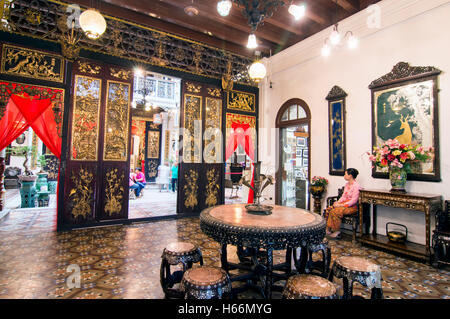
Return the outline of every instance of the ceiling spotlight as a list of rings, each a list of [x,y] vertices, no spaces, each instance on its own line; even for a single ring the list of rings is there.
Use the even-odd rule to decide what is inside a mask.
[[[295,20],[298,20],[302,18],[305,14],[306,10],[306,8],[305,4],[297,5],[291,4],[288,10],[289,13],[294,16]]]
[[[188,6],[184,8],[185,13],[190,16],[192,17],[193,16],[197,16],[199,12],[197,8],[193,6]]]
[[[217,9],[218,13],[222,16],[228,16],[230,11],[232,7],[232,2],[229,0],[222,0],[217,3]]]
[[[254,34],[250,34],[248,38],[247,48],[252,49],[257,48],[258,44],[257,46],[256,36]]]

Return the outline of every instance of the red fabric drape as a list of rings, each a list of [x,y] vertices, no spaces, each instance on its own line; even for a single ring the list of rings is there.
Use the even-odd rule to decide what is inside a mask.
[[[50,107],[52,104],[50,99],[44,99],[38,100],[24,94],[23,96],[11,95],[11,96],[6,108],[5,115],[0,121],[0,150],[4,149],[30,126],[36,134],[55,156],[61,160],[61,148],[62,140],[57,131],[57,127],[53,111]],[[59,168],[58,171],[58,183],[57,198],[59,191]]]
[[[0,121],[0,150],[4,149],[23,133],[29,126],[29,125],[25,118],[22,114],[17,106],[11,98],[7,105],[4,116]]]
[[[233,130],[231,133],[227,142],[226,151],[226,159],[230,158],[230,157],[234,152],[237,149],[238,145],[242,145],[244,147],[245,153],[249,156],[252,161],[254,161],[254,145],[251,134],[250,125],[246,123],[232,122],[231,126]],[[254,192],[250,188],[248,196],[248,203],[253,203],[254,196]],[[251,176],[252,174],[251,184],[254,188],[254,174],[253,165],[252,163]]]

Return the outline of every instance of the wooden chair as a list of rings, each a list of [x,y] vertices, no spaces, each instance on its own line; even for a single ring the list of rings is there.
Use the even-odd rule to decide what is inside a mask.
[[[343,216],[342,221],[342,223],[353,226],[352,227],[352,242],[356,242],[356,234],[359,222],[359,205],[357,205],[357,210],[355,214]],[[338,201],[343,194],[344,190],[344,187],[338,189],[338,195],[336,196],[327,197],[326,201],[327,203],[327,207],[331,206],[335,203],[334,202]],[[324,209],[322,216],[325,216],[325,211]]]
[[[433,265],[438,268],[441,264],[450,264],[450,201],[446,200],[445,203],[444,210],[438,211],[436,214],[436,224],[432,239],[433,245],[434,254]]]

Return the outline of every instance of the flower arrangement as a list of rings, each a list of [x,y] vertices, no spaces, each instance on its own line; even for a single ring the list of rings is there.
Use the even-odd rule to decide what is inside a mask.
[[[325,188],[328,184],[329,183],[327,179],[323,177],[319,176],[314,176],[311,181],[311,186],[321,186]]]
[[[379,147],[374,147],[372,154],[368,151],[369,159],[376,166],[382,168],[387,167],[392,168],[405,169],[406,171],[410,171],[412,161],[418,161],[425,162],[431,159],[433,155],[433,148],[428,148],[415,144],[401,144],[397,139],[390,139]]]

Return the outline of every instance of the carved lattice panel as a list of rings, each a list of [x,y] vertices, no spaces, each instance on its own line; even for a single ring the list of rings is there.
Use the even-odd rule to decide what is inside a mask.
[[[128,181],[129,175],[124,165],[119,166],[115,163],[107,163],[105,162],[103,166],[103,185],[100,193],[103,200],[100,202],[101,206],[98,215],[98,220],[107,220],[127,218],[128,214],[128,192],[125,186]]]
[[[99,119],[100,115],[101,91],[102,79],[76,75],[75,80],[74,99],[73,106],[72,127],[71,160],[84,161],[97,161],[98,157]]]
[[[104,147],[103,159],[107,161],[127,161],[128,141],[128,133],[130,105],[130,84],[120,83],[121,82],[108,81],[107,86],[107,92],[108,92],[105,115]]]
[[[184,105],[183,126],[185,131],[183,138],[183,161],[186,163],[201,163],[202,159],[202,97],[197,95],[185,94],[184,97]]]
[[[223,158],[222,153],[222,99],[206,97],[205,116],[205,125],[204,144],[205,142],[204,152],[205,162],[210,163],[221,163]]]

